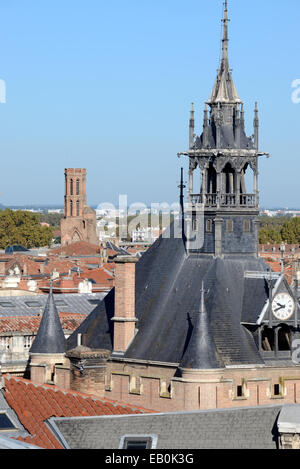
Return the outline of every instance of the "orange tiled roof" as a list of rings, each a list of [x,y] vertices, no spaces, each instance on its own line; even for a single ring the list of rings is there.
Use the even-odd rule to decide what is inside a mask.
[[[96,245],[83,241],[78,241],[78,242],[70,244],[70,245],[62,247],[52,249],[51,252],[54,254],[60,254],[72,256],[73,255],[90,255],[100,253],[100,246]]]
[[[31,436],[26,438],[19,438],[19,440],[36,445],[42,448],[49,449],[62,449],[61,445],[48,428],[45,421],[51,417],[69,417],[92,416],[110,415],[133,414],[150,413],[151,411],[138,407],[121,404],[110,400],[97,398],[92,396],[73,391],[68,391],[62,390],[54,386],[36,384],[26,379],[4,375],[5,388],[4,395],[9,405],[16,413],[20,421]]]
[[[291,285],[294,279],[293,270],[293,269],[292,265],[288,264],[285,264],[284,269],[285,275],[288,282]],[[277,262],[272,259],[270,259],[266,258],[265,260],[269,266],[270,266],[273,272],[281,272],[281,262]]]
[[[14,316],[12,317],[0,317],[0,333],[16,332],[20,332],[24,333],[26,332],[37,333],[39,328],[42,317],[34,316]],[[64,312],[59,314],[63,330],[73,331],[76,330],[86,317],[87,316],[83,314],[71,313]]]
[[[75,272],[67,277],[62,277],[55,281],[53,287],[53,292],[62,292],[66,293],[69,292],[78,291],[78,285],[85,279],[92,280],[96,283],[93,283],[93,292],[101,291],[105,290],[110,289],[114,286],[114,276],[111,267],[108,271],[105,264],[105,269],[103,265],[103,267],[91,269],[85,269],[82,265],[81,269],[80,276]],[[44,282],[40,284],[40,289],[45,292],[49,292],[49,281],[45,280]]]

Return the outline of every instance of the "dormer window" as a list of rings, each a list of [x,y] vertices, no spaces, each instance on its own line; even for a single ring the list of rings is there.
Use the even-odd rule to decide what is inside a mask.
[[[120,442],[119,449],[133,450],[137,449],[138,450],[155,449],[157,444],[157,439],[158,439],[157,435],[125,435],[121,438]]]

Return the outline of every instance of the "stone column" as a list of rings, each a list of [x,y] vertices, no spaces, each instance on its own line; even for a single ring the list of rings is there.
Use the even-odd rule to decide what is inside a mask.
[[[241,180],[241,175],[240,171],[237,170],[235,174],[236,180],[236,198],[237,196],[236,205],[239,206],[240,204],[240,198]]]
[[[193,193],[193,171],[191,168],[189,171],[189,191],[190,199]]]
[[[256,208],[259,204],[259,200],[258,184],[258,172],[256,169],[254,172],[254,187],[255,203]]]

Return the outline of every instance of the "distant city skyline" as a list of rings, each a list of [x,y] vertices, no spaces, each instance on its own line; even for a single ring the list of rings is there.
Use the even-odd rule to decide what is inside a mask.
[[[222,0],[188,0],[183,3],[178,0],[136,0],[108,2],[89,0],[83,3],[76,0],[52,1],[16,0],[0,5],[0,13],[3,20],[0,35],[2,50],[0,65],[0,81],[6,85],[6,99],[0,103],[0,146],[1,158],[0,203],[8,206],[63,205],[64,189],[64,169],[68,167],[87,168],[87,203],[94,206],[107,201],[117,206],[119,194],[127,194],[129,203],[141,202],[147,205],[157,202],[178,202],[180,169],[183,165],[187,177],[187,161],[177,158],[177,153],[188,149],[188,124],[190,103],[195,102],[196,132],[200,135],[204,104],[211,92],[220,58]],[[245,104],[247,134],[252,136],[254,102],[258,101],[260,125],[260,149],[271,154],[271,159],[261,158],[259,183],[261,208],[297,207],[299,198],[299,127],[300,105],[295,100],[297,81],[300,77],[299,60],[298,20],[300,12],[300,0],[289,0],[285,3],[275,0],[244,2],[229,0],[229,56],[238,93]]]

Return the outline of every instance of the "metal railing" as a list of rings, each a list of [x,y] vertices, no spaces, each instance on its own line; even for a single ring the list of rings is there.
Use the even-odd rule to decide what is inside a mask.
[[[211,193],[207,194],[190,194],[190,201],[193,205],[200,204],[205,204],[205,207],[211,208],[216,207],[235,207],[256,208],[256,198],[255,194],[214,194]]]

